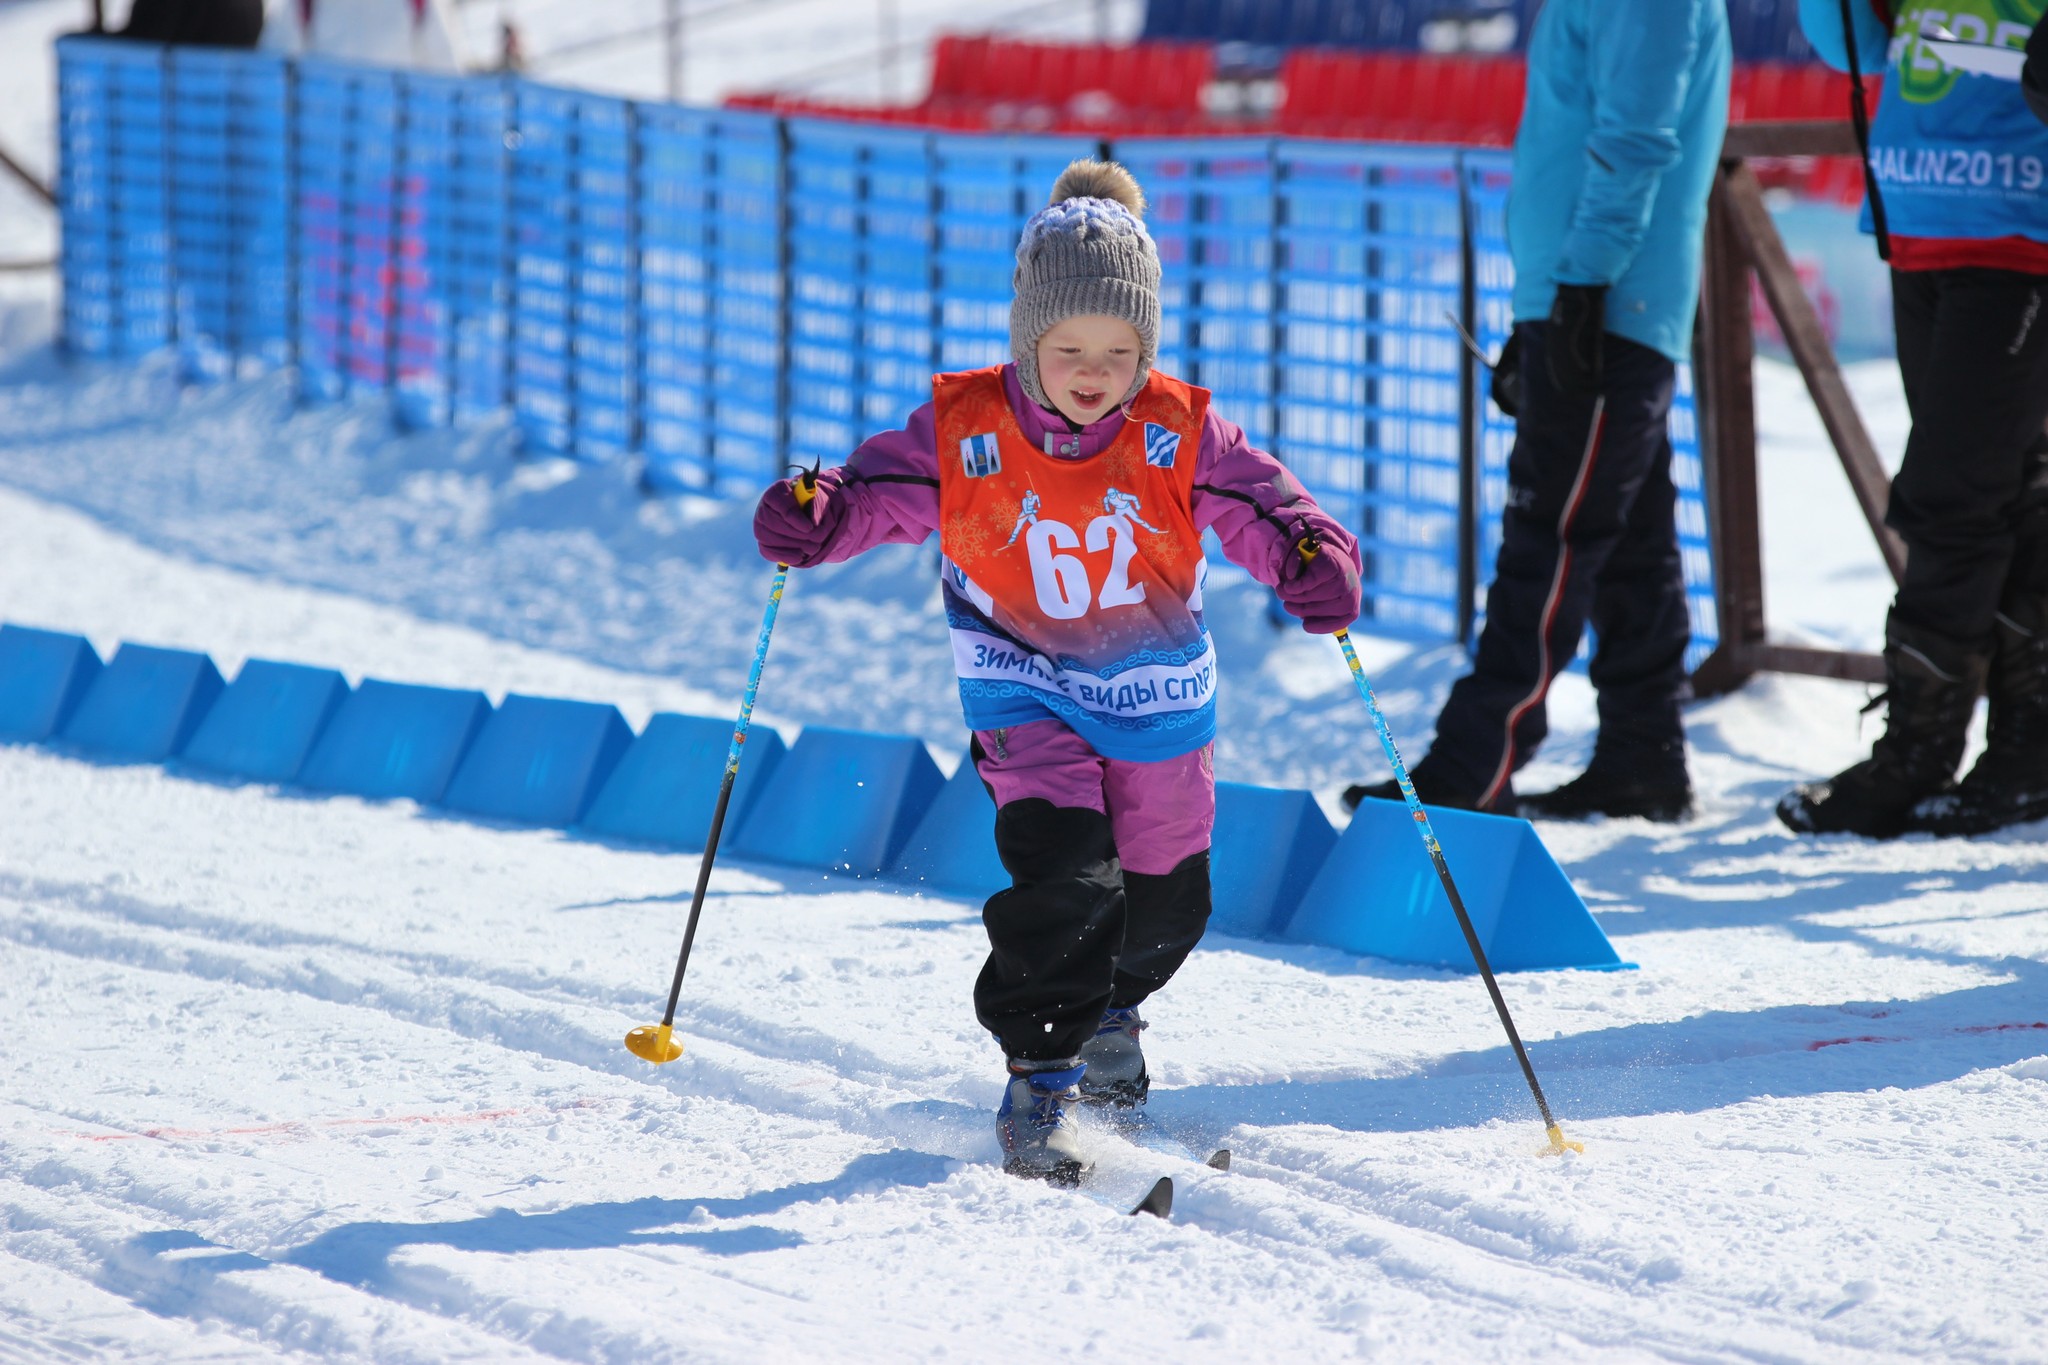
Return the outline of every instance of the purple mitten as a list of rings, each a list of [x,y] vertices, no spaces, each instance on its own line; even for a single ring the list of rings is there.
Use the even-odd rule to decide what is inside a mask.
[[[841,508],[835,493],[822,483],[815,486],[808,507],[798,505],[794,479],[784,479],[770,486],[761,497],[754,518],[753,528],[758,549],[765,560],[806,568],[823,561],[839,522]]]
[[[1330,635],[1353,624],[1361,610],[1361,582],[1353,549],[1330,540],[1320,540],[1312,531],[1297,540],[1289,552],[1277,591],[1286,610],[1302,620],[1305,631]],[[1303,541],[1317,542],[1316,551],[1312,558],[1303,558],[1301,548]]]

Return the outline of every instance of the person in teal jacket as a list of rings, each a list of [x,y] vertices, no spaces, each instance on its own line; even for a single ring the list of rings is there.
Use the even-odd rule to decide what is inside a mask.
[[[1678,363],[1688,357],[1698,293],[1705,210],[1727,124],[1731,54],[1725,0],[1547,0],[1534,23],[1506,226],[1514,265],[1513,333],[1495,369],[1494,399],[1517,420],[1500,552],[1471,673],[1455,685],[1439,717],[1433,747],[1410,774],[1423,801],[1479,810],[1570,818],[1599,814],[1681,820],[1693,806],[1679,706],[1688,694],[1684,658],[1691,634],[1677,538],[1667,421]],[[1587,771],[1555,791],[1517,800],[1510,780],[1547,735],[1545,703],[1551,680],[1572,660],[1589,621],[1599,638],[1588,670],[1599,696],[1599,734]],[[1350,788],[1345,800],[1401,798],[1390,782]]]
[[[2048,358],[2048,129],[2029,107],[2022,64],[2031,37],[2037,55],[2046,0],[1801,0],[1800,19],[1816,51],[1832,65],[1883,73],[1883,95],[1868,134],[1872,189],[1864,220],[1890,264],[1898,361],[1912,424],[1885,518],[1907,544],[1906,566],[1885,625],[1887,727],[1867,758],[1829,779],[1802,785],[1782,797],[1777,814],[1794,831],[1887,837],[1911,830],[1970,835],[2048,816]],[[1987,747],[1962,782],[1954,782],[1978,696],[1989,696]]]

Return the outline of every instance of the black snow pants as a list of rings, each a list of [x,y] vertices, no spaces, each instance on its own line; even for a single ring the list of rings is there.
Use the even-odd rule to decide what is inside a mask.
[[[1596,425],[1593,401],[1559,393],[1542,362],[1545,322],[1518,323],[1525,393],[1509,467],[1509,489],[1500,550],[1471,673],[1456,682],[1440,715],[1429,761],[1456,788],[1477,794],[1478,809],[1497,808],[1512,790],[1510,779],[1547,736],[1546,695],[1553,678],[1572,661],[1589,621],[1598,636],[1588,671],[1598,693],[1601,745],[1661,744],[1683,737],[1678,705],[1689,694],[1683,659],[1691,634],[1677,536],[1667,419],[1674,392],[1675,365],[1661,353],[1610,333],[1604,337],[1604,411]]]
[[[2022,524],[2038,527],[2040,506],[2048,491],[2048,276],[1977,267],[1892,273],[1898,358],[1912,424],[1901,468],[1893,484],[1886,520],[1907,543],[1907,566],[1893,609],[1896,620],[1951,640],[1966,654],[1989,648],[2002,593],[2014,569],[2039,578],[2048,547],[2019,544]],[[2048,584],[2020,584],[2039,592]]]
[[[1106,1008],[1136,1006],[1173,976],[1203,936],[1211,908],[1208,850],[1189,855],[1164,874],[1139,874],[1122,868],[1107,814],[1090,809],[1057,806],[1047,799],[1031,798],[1003,803],[996,813],[995,844],[1013,885],[989,898],[983,912],[992,951],[974,987],[977,1018],[1000,1042],[1010,1058],[1039,1062],[1072,1059],[1096,1032]],[[969,759],[979,766],[985,756],[977,738]]]

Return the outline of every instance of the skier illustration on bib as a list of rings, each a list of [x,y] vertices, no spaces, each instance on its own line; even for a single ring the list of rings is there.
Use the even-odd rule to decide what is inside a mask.
[[[1141,502],[1136,495],[1123,492],[1112,486],[1104,493],[1103,504],[1106,515],[1125,519],[1155,534],[1163,534],[1160,530],[1144,520],[1140,514]]]
[[[1027,490],[1023,497],[1021,509],[1009,538],[1004,545],[1006,549],[1015,543],[1018,537],[1028,526],[1037,524],[1040,496],[1033,490]]]

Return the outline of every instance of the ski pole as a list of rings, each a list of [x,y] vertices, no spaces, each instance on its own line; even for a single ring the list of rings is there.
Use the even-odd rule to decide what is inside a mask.
[[[1384,716],[1345,628],[1335,634],[1360,694],[1368,706],[1379,740],[1447,896],[1543,1119],[1552,1152],[1583,1151],[1583,1144],[1566,1140],[1554,1118],[1472,922],[1459,894],[1444,856],[1397,749]],[[1300,548],[1305,559],[1314,557],[1320,546],[1308,540]]]
[[[772,585],[706,842],[665,1013],[659,1025],[634,1027],[625,1037],[625,1047],[635,1055],[658,1065],[681,1057],[684,1047],[673,1038],[673,1021],[736,776],[772,634],[790,565],[778,562]],[[815,470],[811,470],[794,485],[799,506],[808,507],[814,495]]]

